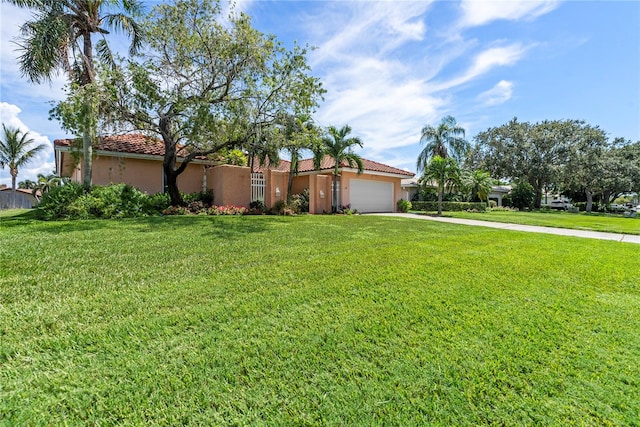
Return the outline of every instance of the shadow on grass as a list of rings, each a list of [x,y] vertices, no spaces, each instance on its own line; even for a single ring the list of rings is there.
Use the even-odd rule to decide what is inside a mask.
[[[229,239],[252,233],[259,233],[269,230],[279,223],[287,222],[290,218],[275,216],[158,216],[118,219],[64,220],[47,221],[36,219],[35,209],[23,212],[9,213],[0,217],[0,228],[21,228],[28,227],[37,231],[56,234],[100,230],[109,230],[116,231],[123,228],[133,231],[145,233],[196,233],[206,237]]]

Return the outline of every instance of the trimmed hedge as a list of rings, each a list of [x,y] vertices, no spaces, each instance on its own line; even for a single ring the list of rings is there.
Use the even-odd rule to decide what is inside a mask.
[[[442,211],[461,211],[474,210],[485,212],[487,205],[483,202],[446,202],[442,201]],[[438,211],[438,201],[419,201],[417,202],[412,202],[412,210],[429,211]]]

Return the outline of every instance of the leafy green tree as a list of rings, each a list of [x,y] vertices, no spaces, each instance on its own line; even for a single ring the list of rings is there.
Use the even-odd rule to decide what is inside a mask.
[[[135,51],[140,45],[140,31],[133,18],[141,12],[141,3],[136,0],[91,0],[87,1],[69,0],[6,0],[11,4],[30,9],[34,12],[34,18],[21,26],[21,35],[18,41],[21,53],[18,59],[20,70],[31,82],[38,83],[51,80],[52,75],[60,69],[66,73],[71,83],[81,86],[89,85],[95,82],[96,74],[94,64],[94,43],[92,37],[97,34],[100,38],[95,45],[95,50],[101,59],[112,64],[112,56],[105,38],[110,29],[127,34],[131,37],[131,52]],[[83,167],[85,188],[90,186],[92,173],[92,139],[96,129],[84,128],[82,132],[83,144]]]
[[[438,195],[438,215],[442,215],[442,205],[444,190],[460,186],[460,176],[461,172],[455,159],[451,157],[444,158],[438,155],[435,155],[426,166],[420,179],[421,183],[430,182],[435,182],[437,187]]]
[[[517,208],[521,210],[526,208],[527,209],[534,207],[534,203],[536,196],[536,192],[532,185],[528,181],[524,180],[520,180],[515,182],[513,187],[510,193],[510,197],[512,206]]]
[[[520,122],[515,118],[506,124],[498,127],[491,128],[474,136],[475,144],[467,159],[466,166],[475,169],[481,169],[489,171],[492,176],[512,181],[526,179],[535,190],[534,207],[540,207],[543,192],[551,188],[557,188],[561,177],[562,169],[567,161],[570,147],[576,139],[576,130],[580,127],[582,122],[573,120],[557,121],[545,121],[533,124],[526,122]]]
[[[478,200],[481,201],[486,201],[488,204],[488,199],[495,181],[488,172],[480,170],[475,170],[471,171],[464,171],[462,174],[462,185],[469,194],[472,201]]]
[[[351,168],[357,168],[358,174],[361,174],[364,170],[362,158],[357,154],[352,151],[355,146],[364,147],[361,139],[357,137],[348,137],[352,130],[349,125],[345,125],[339,129],[334,126],[328,127],[326,135],[321,139],[321,144],[316,147],[314,151],[314,166],[319,170],[322,159],[326,156],[330,157],[334,163],[333,179],[332,212],[337,213],[339,206],[337,192],[339,185],[339,169],[342,163],[346,162]]]
[[[566,163],[563,168],[561,185],[563,190],[584,192],[587,201],[585,211],[591,212],[593,204],[593,195],[604,191],[604,182],[602,178],[605,172],[604,156],[607,150],[608,144],[606,133],[597,127],[587,125],[583,122],[574,122],[574,130]]]
[[[419,172],[428,164],[429,160],[435,156],[439,156],[442,158],[452,157],[459,162],[466,154],[471,145],[465,140],[465,129],[458,125],[454,117],[450,116],[445,116],[437,127],[428,125],[423,128],[421,132],[421,144],[425,145],[417,160],[417,168]]]
[[[264,137],[284,112],[307,113],[312,111],[323,91],[317,79],[307,75],[306,50],[297,46],[290,50],[285,49],[273,36],[267,36],[252,28],[249,17],[243,14],[222,17],[222,8],[219,2],[184,0],[169,4],[161,4],[155,7],[144,24],[147,49],[110,76],[108,87],[112,93],[111,104],[108,109],[113,113],[112,122],[163,139],[165,151],[163,165],[167,189],[173,205],[184,204],[177,183],[177,178],[192,160],[227,149],[246,147],[250,144],[261,144],[269,139]],[[253,153],[257,152],[252,148],[249,162],[253,161]]]
[[[33,160],[36,155],[46,149],[46,144],[33,145],[35,141],[29,137],[29,132],[23,132],[17,128],[7,127],[3,124],[3,136],[0,142],[0,166],[3,170],[7,165],[12,179],[12,191],[16,191],[16,179],[20,168]]]

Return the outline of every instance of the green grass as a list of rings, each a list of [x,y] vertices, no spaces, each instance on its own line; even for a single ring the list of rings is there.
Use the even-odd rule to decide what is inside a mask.
[[[636,245],[606,241],[524,233],[400,218],[367,216],[236,217],[169,217],[114,221],[36,222],[26,214],[0,217],[0,425],[479,425],[638,425],[640,415],[640,259]]]
[[[634,218],[627,218],[621,215],[604,214],[596,213],[574,213],[554,211],[552,212],[523,212],[501,211],[488,211],[483,213],[465,212],[443,212],[443,216],[458,218],[519,224],[587,230],[617,233],[640,235],[640,217]]]

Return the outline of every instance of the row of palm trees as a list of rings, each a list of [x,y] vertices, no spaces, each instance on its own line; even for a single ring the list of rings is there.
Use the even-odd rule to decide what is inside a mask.
[[[487,201],[494,181],[488,172],[478,170],[472,171],[461,171],[459,164],[470,148],[470,143],[465,140],[465,129],[458,124],[453,116],[445,116],[437,127],[427,125],[422,129],[420,142],[425,145],[417,160],[417,170],[423,172],[420,182],[425,185],[435,182],[438,194],[438,215],[442,215],[442,201],[445,190],[464,188],[474,197]]]

